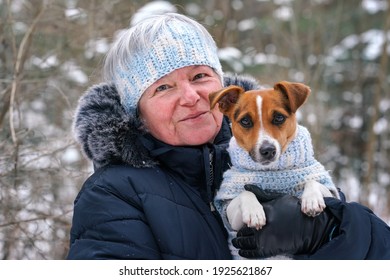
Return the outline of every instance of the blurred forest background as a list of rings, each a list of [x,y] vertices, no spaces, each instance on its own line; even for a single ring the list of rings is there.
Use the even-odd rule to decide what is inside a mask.
[[[251,74],[263,84],[271,86],[280,79],[305,83],[312,88],[312,94],[300,115],[300,122],[311,130],[318,159],[330,170],[336,183],[345,192],[348,201],[357,201],[371,207],[385,222],[390,223],[390,131],[389,127],[390,105],[389,77],[390,31],[390,4],[388,0],[199,0],[184,1],[100,0],[0,0],[0,259],[64,259],[67,253],[73,202],[83,182],[92,172],[92,165],[85,160],[72,135],[72,118],[79,98],[88,87],[100,81],[100,70],[103,57],[117,32],[150,13],[174,11],[189,15],[205,25],[214,37],[220,49],[219,54],[226,72]]]

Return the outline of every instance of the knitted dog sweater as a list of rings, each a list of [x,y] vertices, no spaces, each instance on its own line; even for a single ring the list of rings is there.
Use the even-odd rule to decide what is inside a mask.
[[[257,186],[266,192],[268,191],[273,193],[288,194],[300,197],[306,182],[310,180],[314,180],[326,186],[331,192],[337,196],[337,190],[333,183],[329,174],[325,169],[314,157],[314,152],[309,131],[304,126],[298,126],[295,138],[289,144],[285,152],[281,154],[279,160],[275,162],[265,166],[253,161],[248,152],[239,146],[233,136],[230,141],[228,151],[231,158],[232,167],[223,174],[223,181],[214,199],[214,205],[221,215],[225,225],[229,233],[229,242],[235,237],[236,233],[231,229],[226,216],[226,211],[227,203],[245,190],[243,185],[252,184]],[[237,250],[229,243],[232,252],[233,258],[238,256]]]

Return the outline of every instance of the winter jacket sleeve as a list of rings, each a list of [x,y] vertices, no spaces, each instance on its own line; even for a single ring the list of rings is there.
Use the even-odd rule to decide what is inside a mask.
[[[139,196],[129,186],[129,182],[120,177],[111,176],[109,181],[105,180],[105,177],[100,176],[100,172],[97,172],[86,181],[81,192],[75,201],[73,223],[71,233],[71,241],[68,259],[161,259],[157,245],[142,210]]]
[[[327,208],[333,215],[338,220],[339,226],[336,233],[336,237],[332,239],[323,246],[315,253],[304,258],[311,259],[336,259],[359,260],[390,260],[390,227],[368,208],[356,202],[347,202],[331,198],[325,198]]]

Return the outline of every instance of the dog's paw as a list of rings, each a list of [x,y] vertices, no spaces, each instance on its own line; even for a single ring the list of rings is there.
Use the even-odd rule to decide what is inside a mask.
[[[301,206],[301,211],[307,215],[311,217],[314,217],[320,214],[324,210],[326,206],[324,200],[322,196],[315,196],[310,197],[302,197]]]
[[[266,223],[266,218],[264,210],[260,203],[254,203],[251,205],[246,205],[242,207],[242,217],[243,221],[248,227],[252,227],[257,229],[258,230],[262,228]]]
[[[308,181],[305,186],[302,196],[301,201],[301,208],[302,212],[309,216],[314,217],[320,214],[326,208],[323,191],[327,191],[329,192],[327,188],[321,184],[315,181]]]

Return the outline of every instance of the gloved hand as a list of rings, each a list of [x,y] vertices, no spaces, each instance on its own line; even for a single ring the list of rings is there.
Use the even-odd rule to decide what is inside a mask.
[[[232,240],[233,245],[239,249],[239,253],[242,257],[249,258],[265,258],[277,255],[289,255],[310,254],[314,252],[323,244],[328,241],[329,236],[337,223],[333,215],[326,210],[316,217],[310,217],[301,212],[301,208],[299,199],[285,194],[284,196],[262,203],[267,219],[267,223],[262,229],[258,230],[252,228],[244,227],[237,233],[237,237]],[[246,189],[258,194],[256,186],[247,186]],[[264,201],[264,197],[260,197],[260,201]]]
[[[260,188],[255,185],[251,184],[246,184],[245,186],[244,184],[244,189],[253,193],[254,193],[260,203],[261,203],[273,200],[281,197],[286,195],[278,192],[275,192],[271,190],[264,191],[264,190]]]

